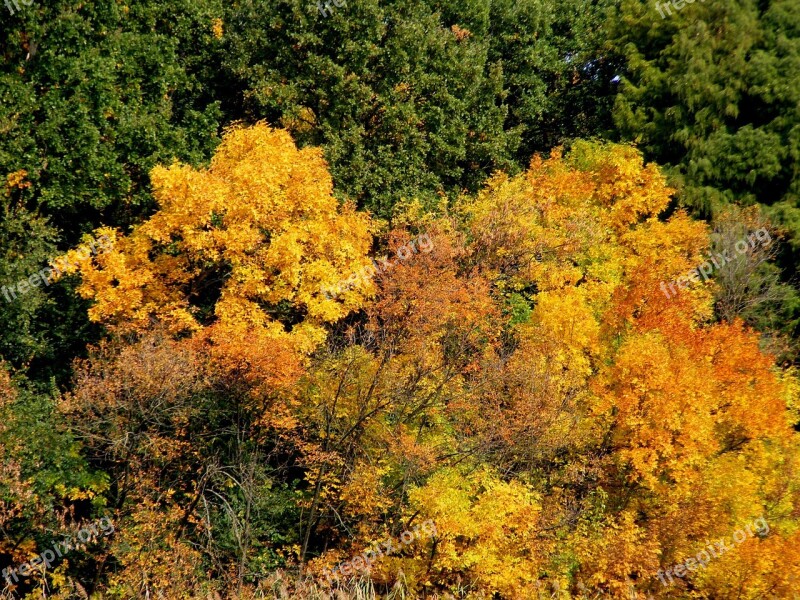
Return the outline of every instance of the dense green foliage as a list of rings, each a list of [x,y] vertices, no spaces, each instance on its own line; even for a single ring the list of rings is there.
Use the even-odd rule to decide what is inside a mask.
[[[785,228],[787,245],[779,261],[785,281],[795,280],[800,252],[800,6],[796,0],[715,2],[694,2],[661,18],[653,3],[625,0],[609,9],[605,22],[608,38],[600,51],[619,67],[620,84],[612,112],[618,138],[637,142],[647,157],[661,164],[679,193],[680,201],[705,217],[712,218],[732,204],[761,204],[779,227]],[[800,327],[800,298],[795,290],[784,286],[781,302],[744,315],[754,326],[768,323],[785,337],[796,338]]]
[[[223,7],[219,2],[100,4],[30,6],[2,20],[8,34],[2,43],[0,171],[26,170],[36,192],[31,200],[49,216],[58,215],[60,229],[73,242],[77,232],[99,222],[127,225],[150,206],[146,173],[155,165],[177,159],[197,164],[210,156],[220,127],[234,120],[266,120],[289,127],[300,142],[324,146],[339,192],[387,217],[398,198],[474,190],[492,170],[524,167],[534,150],[545,150],[575,135],[592,134],[597,120],[595,102],[573,91],[584,86],[599,95],[607,88],[580,59],[591,24],[581,2],[469,2],[443,5],[416,1],[352,3],[323,16],[312,2],[242,2]],[[221,36],[214,31],[214,20],[220,19]]]
[[[438,194],[455,195],[465,189],[474,190],[494,169],[515,170],[527,164],[534,150],[546,150],[572,136],[592,133],[596,107],[575,95],[576,87],[604,87],[585,73],[578,59],[590,23],[581,2],[489,1],[444,3],[413,0],[352,2],[333,10],[326,19],[312,2],[297,1],[276,3],[247,2],[229,7],[225,23],[225,72],[241,95],[231,98],[239,106],[223,105],[234,118],[264,119],[287,126],[301,144],[323,145],[340,193],[382,216],[390,216],[392,206],[401,198],[435,199]]]
[[[608,14],[607,52],[620,58],[622,80],[614,108],[614,121],[624,138],[637,141],[649,157],[663,165],[680,187],[683,201],[707,212],[730,202],[759,203],[773,207],[775,212],[786,212],[786,222],[795,221],[800,199],[800,16],[796,0],[715,2],[695,2],[661,20],[652,3],[625,0]]]
[[[0,78],[0,119],[3,134],[0,149],[0,170],[7,172],[25,169],[36,193],[33,200],[49,216],[58,216],[58,226],[73,242],[75,233],[102,219],[123,225],[150,203],[147,178],[152,166],[177,159],[194,162],[206,159],[214,146],[221,117],[217,102],[206,87],[208,64],[213,64],[215,41],[209,28],[213,4],[189,2],[168,5],[150,0],[127,6],[120,3],[36,3],[12,15],[3,14],[2,71]]]

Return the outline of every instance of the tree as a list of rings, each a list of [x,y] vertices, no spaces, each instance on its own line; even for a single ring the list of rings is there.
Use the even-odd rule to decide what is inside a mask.
[[[115,225],[128,225],[152,207],[146,178],[154,165],[176,159],[197,163],[207,159],[217,142],[217,131],[222,118],[217,101],[207,90],[211,81],[206,64],[220,47],[212,31],[213,20],[222,10],[215,2],[186,2],[167,6],[150,0],[124,5],[72,5],[67,2],[36,4],[3,16],[4,35],[1,43],[0,92],[4,99],[0,113],[4,129],[0,149],[0,174],[26,169],[33,192],[27,200],[29,208],[40,208],[45,216],[56,216],[67,245],[111,215]]]
[[[668,298],[659,285],[700,264],[710,242],[705,227],[680,212],[663,221],[656,217],[669,206],[671,191],[654,165],[644,166],[640,155],[631,148],[576,144],[568,158],[535,159],[527,173],[511,179],[498,175],[476,200],[466,200],[461,208],[471,243],[471,263],[488,269],[500,298],[529,298],[529,319],[512,324],[509,355],[482,363],[465,383],[457,422],[476,454],[516,481],[528,483],[541,500],[535,519],[540,523],[530,541],[504,553],[506,572],[491,584],[472,583],[488,593],[499,592],[506,597],[538,593],[542,585],[628,597],[632,581],[640,592],[667,598],[688,589],[721,597],[735,597],[720,575],[729,572],[755,597],[763,589],[783,589],[798,566],[791,551],[781,560],[774,554],[794,541],[793,511],[799,499],[797,482],[788,475],[800,456],[793,409],[794,381],[773,371],[773,357],[759,353],[757,336],[738,323],[711,324],[712,284],[700,280]],[[705,540],[729,536],[739,525],[762,515],[770,524],[773,539],[762,547],[782,568],[755,567],[756,548],[765,540],[755,539],[745,555],[720,561],[665,588],[656,573],[695,553]],[[411,511],[443,520],[435,548],[446,548],[464,539],[464,525],[448,520],[457,492],[438,489],[434,477],[417,490]],[[489,555],[472,564],[465,555],[455,567],[451,555],[434,551],[412,557],[404,573],[429,560],[424,579],[445,578],[454,570],[462,576],[492,563]],[[479,512],[467,521],[477,530],[493,515]],[[539,578],[528,579],[527,560],[540,559]],[[524,523],[503,520],[493,526],[508,528]],[[476,508],[481,505],[479,494],[468,499]],[[479,551],[481,544],[477,539],[469,549]]]
[[[63,541],[68,534],[74,538],[76,530],[105,512],[105,493],[110,487],[106,474],[91,467],[80,454],[80,446],[68,430],[65,421],[55,408],[57,397],[55,390],[40,390],[18,375],[11,377],[7,363],[0,364],[0,504],[0,560],[3,564],[0,585],[5,595],[17,594],[21,596],[47,583],[56,589],[68,588],[77,579],[92,583],[92,574],[104,560],[104,547],[96,544],[92,549],[75,547],[67,562],[58,559],[47,576],[39,568],[21,572],[19,567],[47,549],[53,556],[53,543]]]
[[[781,281],[781,272],[775,261],[779,255],[782,233],[760,214],[757,206],[740,212],[733,206],[714,220],[710,252],[719,268],[714,270],[715,280],[719,285],[715,305],[716,313],[723,319],[730,321],[741,318],[764,333],[773,351],[782,360],[791,360],[796,354],[793,333],[797,326],[791,316],[797,303],[797,292],[792,286]]]
[[[581,53],[587,44],[590,14],[580,9],[581,2],[459,2],[446,4],[413,0],[379,3],[373,0],[336,9],[326,18],[313,3],[296,0],[283,3],[250,2],[231,6],[226,17],[226,76],[242,95],[223,107],[231,117],[280,123],[289,129],[301,145],[323,146],[339,194],[387,219],[397,201],[416,197],[434,205],[443,193],[455,198],[464,189],[475,191],[493,170],[515,170],[536,150],[548,149],[553,142],[592,128],[584,122],[592,119],[592,103],[575,102],[579,94],[570,91],[583,76],[563,56]]]
[[[620,89],[614,110],[615,121],[627,138],[640,140],[648,157],[664,165],[680,187],[685,203],[707,211],[733,201],[747,203],[757,202],[788,211],[797,201],[796,156],[797,86],[789,84],[800,76],[796,61],[798,16],[791,1],[774,2],[766,6],[750,0],[726,4],[694,3],[662,20],[650,5],[628,0],[610,11],[607,24],[610,36],[605,49],[623,60]]]
[[[678,202],[710,221],[733,206],[761,205],[776,227],[786,233],[776,257],[778,269],[763,267],[780,275],[779,301],[761,305],[757,319],[751,314],[748,321],[758,325],[768,337],[796,338],[798,301],[795,282],[798,253],[798,155],[798,83],[800,79],[798,34],[800,22],[793,0],[765,3],[748,0],[725,3],[693,3],[662,17],[652,4],[631,0],[609,5],[604,27],[608,37],[597,49],[597,55],[616,66],[619,85],[612,112],[619,138],[637,142],[648,159],[663,165],[671,184],[679,190]],[[797,360],[793,350],[786,357]]]
[[[178,159],[197,164],[207,161],[219,140],[218,129],[223,120],[212,66],[221,45],[213,30],[213,19],[223,12],[216,2],[167,4],[139,0],[125,4],[100,5],[57,2],[3,6],[0,42],[0,171],[5,195],[7,179],[13,192],[3,206],[0,230],[5,257],[0,262],[1,285],[13,285],[45,268],[49,260],[77,243],[81,235],[103,223],[126,228],[154,209],[147,175],[154,165]],[[67,279],[47,289],[35,289],[3,309],[0,354],[17,368],[25,367],[31,379],[47,384],[54,375],[61,386],[68,383],[72,358],[85,355],[86,345],[99,340],[99,330],[86,320],[86,303],[74,296],[72,282]]]
[[[74,250],[63,257],[68,271],[81,275],[80,294],[93,301],[89,317],[105,325],[118,340],[112,347],[98,352],[82,367],[67,410],[94,464],[115,475],[114,504],[130,524],[115,552],[123,570],[110,581],[121,593],[142,593],[175,585],[195,590],[204,583],[196,562],[202,558],[209,569],[224,580],[225,589],[241,589],[266,565],[280,564],[276,550],[262,538],[270,533],[284,542],[293,538],[289,531],[274,532],[272,518],[285,519],[273,506],[277,500],[292,509],[291,492],[279,482],[272,493],[273,478],[264,460],[273,460],[280,437],[297,423],[292,399],[278,396],[279,389],[289,395],[309,354],[326,340],[326,324],[339,319],[358,306],[373,289],[369,281],[360,281],[335,297],[324,293],[366,265],[372,226],[367,215],[339,205],[332,194],[332,181],[318,149],[298,150],[286,132],[260,124],[250,128],[234,128],[227,133],[208,169],[198,170],[179,164],[153,170],[153,187],[161,209],[127,236],[107,227],[97,232],[114,240],[114,248],[82,262]],[[151,536],[160,519],[174,524],[169,538],[156,540]],[[189,541],[205,545],[200,556]]]
[[[628,597],[632,588],[660,599],[688,593],[727,598],[789,590],[800,568],[794,549],[799,493],[796,379],[759,348],[759,337],[739,320],[713,322],[720,284],[685,274],[702,265],[714,240],[708,227],[679,210],[666,215],[674,194],[662,173],[631,146],[580,142],[547,158],[536,156],[522,175],[496,174],[477,196],[464,196],[448,211],[433,211],[422,202],[406,202],[395,212],[398,228],[382,235],[367,216],[335,201],[319,150],[296,148],[286,132],[261,125],[229,131],[207,170],[178,165],[153,171],[160,211],[125,237],[109,228],[97,232],[116,237],[115,249],[77,267],[93,318],[107,325],[114,339],[109,354],[99,351],[84,365],[64,409],[92,465],[110,472],[117,485],[108,495],[130,525],[112,551],[121,568],[107,580],[119,594],[212,588],[242,597],[252,593],[270,566],[284,566],[296,573],[296,589],[351,588],[363,572],[322,583],[326,570],[432,519],[436,532],[377,559],[368,576],[370,584],[387,593],[403,580],[410,594],[455,593],[516,598],[554,590]],[[680,576],[673,566],[758,518],[770,526],[732,552]],[[168,537],[154,537],[158,522],[170,523]],[[368,263],[372,247],[393,253]],[[303,584],[299,576],[317,576],[318,585]]]
[[[332,182],[318,149],[298,150],[287,133],[261,124],[248,128],[234,128],[228,133],[208,169],[198,170],[180,164],[153,169],[153,187],[161,209],[126,237],[111,229],[97,230],[115,240],[114,249],[82,262],[68,252],[65,261],[83,276],[79,294],[94,301],[89,317],[120,333],[145,332],[154,321],[166,324],[174,334],[195,333],[211,344],[212,352],[228,370],[243,368],[261,381],[292,382],[301,358],[325,340],[324,324],[345,316],[371,291],[367,281],[334,298],[324,292],[366,265],[371,240],[369,218],[349,205],[340,207],[332,194]]]

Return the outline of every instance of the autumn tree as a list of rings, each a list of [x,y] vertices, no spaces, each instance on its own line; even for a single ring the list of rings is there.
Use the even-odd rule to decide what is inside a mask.
[[[323,293],[365,265],[371,240],[368,218],[348,205],[341,207],[332,195],[332,183],[319,149],[297,149],[287,133],[261,124],[250,128],[234,128],[228,133],[208,169],[198,170],[181,164],[156,168],[151,175],[160,210],[126,237],[113,229],[98,230],[114,240],[115,248],[83,263],[66,258],[82,275],[81,295],[94,301],[89,317],[121,333],[143,332],[154,322],[164,323],[175,333],[195,334],[211,344],[212,352],[226,368],[242,368],[258,377],[286,382],[296,374],[299,357],[312,350],[325,340],[324,324],[345,316],[370,290],[364,283],[335,298]]]
[[[351,573],[352,581],[319,583],[323,589],[349,587],[360,577],[387,593],[402,581],[412,595],[531,597],[547,593],[672,596],[691,592],[719,598],[785,592],[800,569],[794,545],[798,504],[797,385],[792,372],[776,371],[774,357],[759,350],[759,337],[738,319],[716,323],[714,309],[721,285],[697,276],[665,294],[665,286],[703,263],[714,241],[708,226],[670,208],[673,194],[660,170],[630,146],[576,143],[567,155],[535,156],[525,174],[495,174],[482,191],[438,212],[415,200],[397,206],[394,231],[382,231],[365,215],[335,202],[319,151],[297,150],[286,133],[262,125],[230,131],[208,170],[177,166],[155,169],[152,180],[162,209],[127,236],[106,228],[116,247],[79,268],[82,294],[93,302],[90,316],[108,327],[113,341],[83,365],[64,407],[91,460],[124,482],[109,493],[130,525],[114,554],[122,569],[109,579],[118,591],[146,593],[179,585],[191,590],[212,588],[245,598],[275,565],[292,569],[296,577],[324,577],[325,570],[431,518],[436,533],[377,560],[368,573]],[[758,517],[771,528],[700,570],[663,585],[657,574]],[[152,538],[159,519],[171,524],[169,538]]]
[[[775,525],[776,546],[791,544],[793,507],[798,501],[796,485],[783,486],[784,474],[797,459],[797,438],[792,429],[793,380],[772,371],[773,358],[759,353],[757,336],[737,324],[712,324],[712,285],[701,281],[668,298],[659,286],[701,263],[710,243],[705,227],[678,213],[664,221],[657,216],[669,206],[671,192],[658,170],[630,148],[578,144],[568,158],[535,159],[524,177],[498,179],[475,201],[464,206],[481,263],[488,264],[508,297],[518,293],[530,299],[530,318],[515,327],[519,342],[506,374],[496,379],[509,391],[487,400],[477,431],[497,437],[504,468],[532,480],[544,494],[543,518],[555,528],[573,529],[571,547],[559,547],[553,578],[573,559],[580,565],[571,582],[624,598],[632,583],[653,594],[671,594],[653,579],[660,565],[665,568],[708,538],[730,534],[740,522],[763,515]],[[705,580],[700,576],[687,584],[701,590]],[[762,570],[762,584],[774,575]],[[474,401],[484,400],[483,385]]]
[[[773,539],[750,540],[794,574],[793,515],[800,491],[790,475],[798,456],[793,376],[773,371],[774,358],[759,351],[758,336],[738,323],[713,324],[715,284],[699,279],[676,295],[665,295],[660,283],[676,279],[703,263],[712,243],[708,228],[680,212],[661,220],[673,192],[658,169],[630,147],[577,144],[568,157],[535,158],[524,176],[496,176],[476,199],[466,198],[443,220],[420,211],[408,221],[437,231],[442,248],[378,281],[378,295],[365,308],[369,318],[341,337],[340,346],[311,373],[305,437],[316,429],[314,489],[304,527],[316,526],[311,542],[343,541],[314,563],[327,567],[427,517],[437,522],[437,536],[396,556],[383,558],[369,571],[388,590],[401,572],[417,593],[462,589],[511,598],[563,591],[629,597],[632,589],[666,598],[689,587],[728,598],[720,573],[733,573],[749,590],[786,589],[789,578],[754,562],[755,550],[728,557],[666,590],[656,575],[710,540],[730,535],[741,523],[762,516],[770,522]],[[457,314],[449,330],[460,335],[454,344],[428,327]],[[443,256],[439,269],[453,282],[448,285],[427,266]],[[455,313],[462,286],[475,286]],[[410,378],[402,368],[406,351],[413,366]],[[482,307],[474,320],[467,311]]]
[[[4,598],[22,597],[36,589],[67,590],[81,584],[90,589],[96,581],[92,575],[106,558],[106,547],[102,544],[75,548],[68,562],[59,560],[47,574],[41,568],[22,573],[17,568],[68,536],[73,536],[81,527],[107,512],[105,493],[110,488],[107,474],[91,466],[80,453],[81,447],[69,430],[64,418],[55,408],[57,397],[55,390],[45,390],[32,385],[19,373],[13,373],[8,364],[0,364],[0,572],[0,591]]]
[[[291,430],[296,420],[291,392],[308,354],[325,341],[327,323],[341,319],[373,290],[368,280],[333,298],[324,292],[365,265],[371,241],[369,217],[335,201],[327,169],[318,149],[298,150],[286,132],[259,125],[228,132],[209,168],[199,171],[183,165],[155,169],[151,176],[161,209],[126,236],[108,227],[97,232],[113,238],[114,248],[81,262],[72,251],[64,259],[81,277],[80,293],[93,302],[89,317],[105,325],[117,340],[111,346],[98,348],[81,370],[63,411],[71,417],[93,463],[114,475],[113,503],[129,526],[120,536],[115,558],[124,569],[110,578],[112,587],[124,593],[143,594],[175,585],[197,590],[204,581],[191,540],[204,545],[206,566],[229,589],[238,589],[279,558],[263,537],[273,524],[258,515],[275,516],[270,499],[281,499],[280,483],[271,497],[263,491],[272,484],[269,469],[280,432]],[[153,531],[160,519],[172,524],[170,539],[154,540]]]

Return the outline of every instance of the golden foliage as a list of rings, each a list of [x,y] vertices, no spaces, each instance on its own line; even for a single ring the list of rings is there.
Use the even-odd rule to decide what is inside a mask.
[[[319,150],[296,148],[286,132],[260,126],[230,130],[208,169],[157,168],[152,175],[160,210],[126,236],[102,229],[116,240],[114,249],[80,268],[83,295],[94,300],[90,316],[118,333],[144,333],[156,322],[184,338],[148,344],[146,336],[111,358],[83,365],[65,409],[87,421],[93,406],[103,418],[95,446],[134,465],[139,485],[158,487],[157,474],[176,463],[188,473],[180,491],[139,492],[128,544],[142,553],[141,561],[127,554],[118,589],[137,594],[151,583],[196,588],[203,576],[191,567],[199,553],[176,532],[207,524],[197,505],[213,469],[225,472],[195,445],[218,434],[203,429],[201,406],[237,425],[235,448],[257,447],[247,475],[273,451],[287,461],[298,486],[296,536],[277,551],[313,574],[423,520],[432,519],[438,532],[376,562],[368,576],[387,589],[403,580],[415,597],[450,594],[465,597],[533,598],[555,588],[570,596],[678,598],[787,597],[798,569],[797,537],[800,508],[797,383],[793,373],[776,371],[773,357],[760,351],[758,336],[740,323],[713,322],[712,283],[698,283],[668,298],[659,287],[701,263],[709,243],[708,228],[679,211],[663,219],[672,194],[660,172],[631,147],[577,143],[569,156],[535,157],[528,171],[514,178],[498,173],[475,198],[462,198],[452,212],[428,213],[414,200],[399,209],[396,229],[373,241],[377,226],[350,205],[338,206]],[[664,588],[656,574],[761,515],[770,523],[771,532]],[[372,242],[393,254],[423,229],[433,242],[430,251],[419,251],[371,278],[359,278],[335,299],[322,293],[366,267]],[[240,591],[253,545],[241,544],[222,569]],[[152,541],[158,515],[175,525],[164,543]],[[252,488],[237,479],[225,501],[252,497]],[[141,447],[133,448],[123,432],[136,427]],[[229,483],[212,490],[222,497]]]
[[[262,376],[271,384],[290,383],[298,376],[298,358],[319,346],[326,337],[325,324],[338,320],[362,304],[373,289],[364,281],[336,299],[327,298],[323,291],[368,264],[366,256],[371,244],[369,217],[349,205],[339,206],[332,194],[332,183],[320,150],[312,148],[298,150],[286,132],[260,124],[249,128],[235,127],[228,131],[208,169],[197,170],[181,164],[155,168],[150,176],[160,210],[126,236],[105,227],[96,233],[111,237],[114,249],[76,265],[82,279],[80,295],[93,300],[89,317],[119,333],[143,333],[157,322],[166,324],[174,334],[191,333],[210,344],[209,354],[227,371],[240,370],[255,378]]]

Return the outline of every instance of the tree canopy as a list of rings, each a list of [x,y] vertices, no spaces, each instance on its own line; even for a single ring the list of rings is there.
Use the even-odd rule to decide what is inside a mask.
[[[797,178],[800,11],[795,0],[651,4],[637,0],[459,0],[178,2],[17,2],[0,15],[0,335],[0,598],[224,598],[673,599],[739,600],[792,597],[800,585],[800,426]]]

